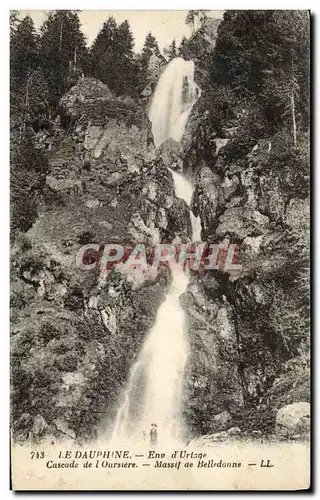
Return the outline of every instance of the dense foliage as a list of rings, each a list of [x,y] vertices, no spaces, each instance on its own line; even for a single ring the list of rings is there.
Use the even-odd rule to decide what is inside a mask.
[[[37,208],[39,204],[42,191],[44,187],[47,171],[47,161],[43,154],[35,149],[30,134],[26,133],[19,145],[13,148],[11,154],[11,229],[14,235],[14,230],[27,231],[35,220],[37,216]]]
[[[114,93],[120,95],[126,94],[133,95],[137,95],[137,87],[139,80],[139,71],[138,62],[133,52],[133,36],[128,21],[125,21],[118,26],[114,18],[110,17],[103,25],[94,42],[90,51],[92,76],[98,78],[110,88]]]
[[[85,36],[82,32],[78,12],[70,10],[50,11],[39,32],[35,31],[33,20],[28,16],[19,21],[18,11],[12,11],[10,16],[11,80],[11,93],[13,106],[12,111],[19,113],[21,106],[16,105],[16,100],[21,93],[21,88],[26,86],[31,73],[36,70],[44,81],[48,89],[48,114],[54,114],[60,97],[82,76],[92,76],[99,79],[104,83],[116,94],[137,97],[145,84],[147,68],[152,55],[163,60],[156,38],[149,32],[147,36],[141,54],[137,55],[133,52],[134,42],[133,35],[129,24],[127,20],[118,25],[112,16],[108,18],[97,35],[91,47],[88,48]],[[172,56],[176,50],[174,41],[171,47]]]
[[[308,57],[309,47],[310,21],[307,11],[256,11],[227,11],[219,28],[216,44],[210,58],[205,58],[202,62],[209,73],[213,92],[220,94],[221,98],[215,98],[212,104],[208,103],[214,125],[219,121],[221,126],[221,114],[229,115],[238,110],[247,109],[250,102],[251,122],[263,122],[262,136],[268,137],[285,127],[291,135],[291,143],[294,147],[308,129],[309,123],[309,61]],[[228,91],[228,100],[224,98]],[[215,117],[218,111],[219,120]]]

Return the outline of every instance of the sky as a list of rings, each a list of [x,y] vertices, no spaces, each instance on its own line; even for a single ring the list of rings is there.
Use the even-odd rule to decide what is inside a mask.
[[[187,38],[191,35],[191,30],[185,23],[187,11],[182,10],[160,11],[133,10],[129,11],[121,10],[116,11],[98,10],[84,10],[78,13],[82,26],[82,31],[86,35],[89,45],[91,45],[102,25],[111,15],[116,19],[117,23],[122,23],[126,18],[129,22],[135,39],[135,52],[140,52],[144,43],[145,38],[149,31],[155,36],[161,49],[169,45],[174,38],[179,45],[184,34]],[[20,10],[20,19],[28,15],[34,20],[36,29],[39,29],[48,12],[44,10]],[[207,15],[211,17],[222,18],[224,11],[208,11]]]

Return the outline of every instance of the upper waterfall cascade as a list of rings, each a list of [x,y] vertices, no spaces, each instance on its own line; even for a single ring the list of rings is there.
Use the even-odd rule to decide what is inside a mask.
[[[152,128],[155,146],[158,147],[166,140],[171,138],[178,142],[181,140],[190,113],[201,92],[199,87],[194,80],[194,62],[185,60],[179,57],[170,61],[161,75],[152,100],[149,112],[149,118],[152,124]]]

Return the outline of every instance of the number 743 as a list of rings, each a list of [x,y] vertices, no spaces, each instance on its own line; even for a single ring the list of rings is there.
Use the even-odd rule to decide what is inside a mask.
[[[31,456],[31,459],[41,459],[45,457],[44,451],[32,451],[30,452]]]

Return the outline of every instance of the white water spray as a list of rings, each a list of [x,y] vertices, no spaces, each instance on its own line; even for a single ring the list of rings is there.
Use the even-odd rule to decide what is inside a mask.
[[[142,431],[148,433],[151,423],[157,423],[159,444],[179,438],[183,426],[180,407],[183,376],[188,355],[188,345],[184,311],[180,304],[180,297],[186,290],[189,280],[188,274],[182,270],[182,266],[172,262],[170,264],[172,281],[165,299],[158,311],[155,324],[147,336],[137,361],[132,368],[123,401],[118,411],[113,431],[113,439],[118,440],[141,436]],[[149,114],[156,147],[170,137],[177,141],[181,140],[189,114],[200,93],[200,88],[194,83],[194,62],[177,58],[170,62],[161,76],[153,98]],[[184,199],[190,208],[193,190],[191,183],[182,175],[170,169],[173,176],[176,196]],[[190,212],[192,227],[192,241],[201,241],[201,221]]]
[[[178,198],[184,199],[189,207],[190,208],[192,199],[193,191],[193,187],[190,181],[181,174],[174,170],[170,169],[173,176],[175,188],[175,193]],[[190,209],[190,216],[192,229],[192,241],[197,242],[201,241],[201,223],[200,218],[195,216]]]

